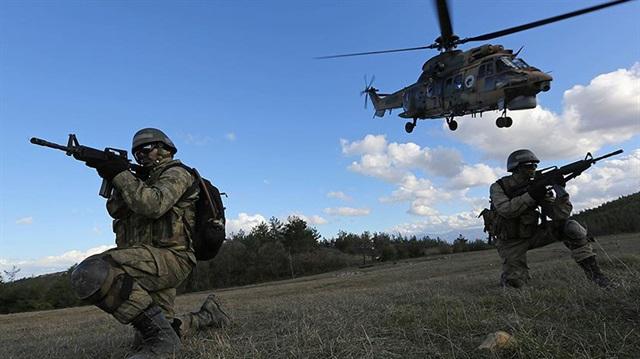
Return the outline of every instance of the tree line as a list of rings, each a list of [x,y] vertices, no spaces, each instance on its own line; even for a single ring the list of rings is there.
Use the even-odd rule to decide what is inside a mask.
[[[317,230],[298,217],[290,217],[285,223],[275,218],[252,228],[249,232],[241,231],[230,236],[214,260],[199,262],[191,275],[179,289],[180,293],[243,285],[298,277],[336,270],[347,267],[433,255],[440,255],[493,248],[486,241],[479,239],[469,240],[461,235],[451,243],[441,239],[427,236],[406,236],[381,232],[365,232],[358,234],[341,231],[331,239],[322,239]],[[0,314],[25,311],[55,309],[85,304],[76,298],[71,289],[69,277],[75,266],[64,272],[17,280],[13,278],[20,269],[5,271],[4,281],[0,274]],[[582,212],[574,216],[581,222],[586,225],[592,235],[602,235],[626,232],[640,232],[640,192]]]
[[[604,203],[597,207],[583,211],[573,216],[587,228],[590,235],[596,236],[621,233],[631,233],[640,232],[640,192],[629,195],[620,197],[616,200]]]

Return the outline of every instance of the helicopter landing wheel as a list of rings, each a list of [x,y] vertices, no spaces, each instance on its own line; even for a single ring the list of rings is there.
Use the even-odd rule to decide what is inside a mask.
[[[408,133],[412,133],[412,132],[416,125],[415,124],[411,122],[407,122],[405,125],[405,131]]]
[[[498,128],[506,128],[511,127],[512,123],[513,125],[513,120],[509,117],[500,117],[496,120],[496,124]]]
[[[457,129],[458,125],[457,121],[455,121],[453,116],[452,116],[448,118],[445,118],[448,126],[451,131],[455,131]]]
[[[513,122],[513,120],[509,117],[504,117],[503,120],[503,127],[507,128],[512,126]]]

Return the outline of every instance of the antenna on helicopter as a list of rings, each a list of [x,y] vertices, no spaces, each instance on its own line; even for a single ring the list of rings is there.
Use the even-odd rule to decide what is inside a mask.
[[[521,46],[513,56],[516,57],[518,56],[521,51],[522,49],[523,51],[524,46],[525,45]]]

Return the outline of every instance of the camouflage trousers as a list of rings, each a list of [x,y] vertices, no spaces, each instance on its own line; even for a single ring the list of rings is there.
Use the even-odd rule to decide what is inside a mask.
[[[124,324],[129,323],[143,311],[153,303],[160,307],[165,317],[170,321],[175,317],[174,302],[176,295],[176,287],[187,278],[194,265],[189,259],[185,252],[180,253],[167,249],[144,245],[121,249],[112,249],[96,255],[103,258],[110,265],[109,276],[116,277],[125,274],[133,279],[129,296],[123,299],[117,288],[111,287],[107,292],[103,302],[108,305],[97,305],[102,309],[110,313],[120,322]]]
[[[496,247],[503,262],[502,267],[502,281],[506,284],[518,287],[527,282],[530,277],[526,254],[528,250],[543,247],[552,243],[562,241],[571,252],[572,257],[577,263],[595,255],[592,247],[588,241],[586,235],[576,239],[568,237],[564,232],[564,222],[560,221],[559,223],[549,222],[545,224],[538,225],[532,237],[528,238],[499,238],[496,242]]]

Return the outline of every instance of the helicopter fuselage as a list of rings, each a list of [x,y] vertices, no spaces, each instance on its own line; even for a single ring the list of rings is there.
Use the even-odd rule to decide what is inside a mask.
[[[506,50],[500,45],[484,45],[467,51],[453,50],[442,53],[428,60],[423,66],[423,71],[416,83],[388,95],[378,95],[370,92],[377,116],[382,117],[385,111],[394,108],[403,108],[404,112],[398,115],[403,118],[422,119],[449,118],[493,110],[516,110],[533,108],[537,105],[536,96],[539,92],[550,90],[551,76],[526,63],[510,50]],[[378,91],[371,88],[372,92]]]

